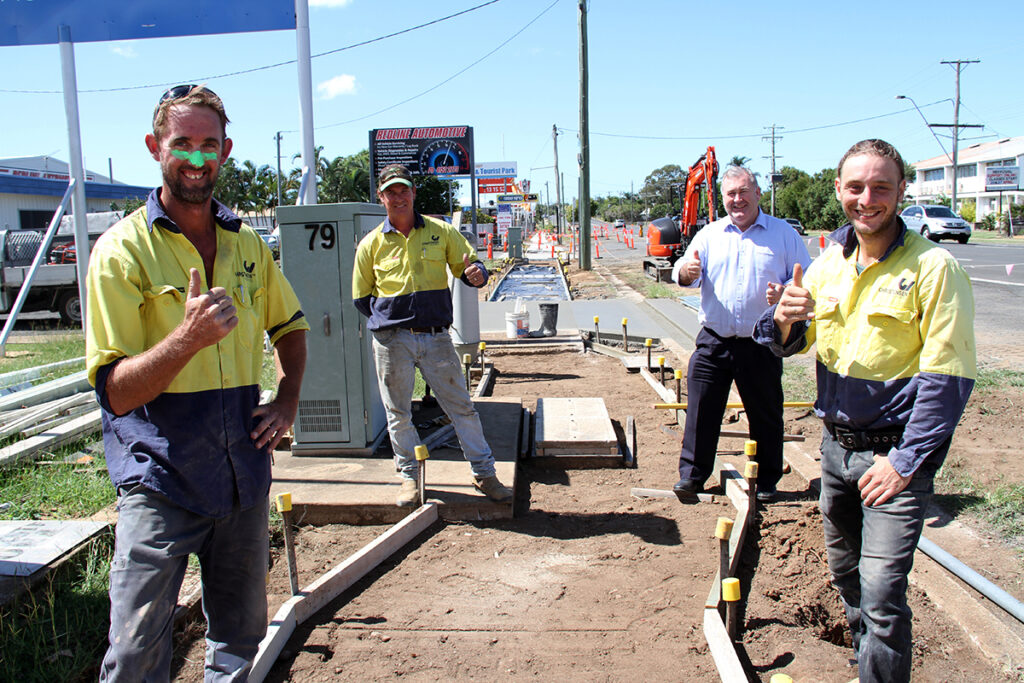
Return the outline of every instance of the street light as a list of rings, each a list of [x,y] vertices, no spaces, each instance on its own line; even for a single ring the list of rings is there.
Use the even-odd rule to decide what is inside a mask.
[[[909,100],[916,110],[943,151],[952,164],[952,159],[932,127],[928,122],[927,119],[916,103],[911,97],[904,95],[897,95],[894,99],[901,100]],[[955,175],[956,171],[954,168],[954,184],[955,182]]]

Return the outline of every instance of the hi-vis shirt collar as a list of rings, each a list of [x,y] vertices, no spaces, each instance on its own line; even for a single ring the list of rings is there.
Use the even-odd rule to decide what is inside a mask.
[[[400,232],[389,222],[391,221],[386,216],[381,231],[385,233],[390,232]],[[415,212],[414,217],[414,224],[413,228],[416,229],[424,227],[425,222],[421,214]]]
[[[181,233],[180,229],[167,214],[159,199],[160,188],[156,188],[148,195],[146,203],[148,229],[152,232],[154,224],[158,219],[161,226],[172,232]],[[212,197],[211,204],[211,212],[217,224],[221,227],[232,232],[238,232],[242,224],[242,220],[225,205]]]
[[[828,239],[843,246],[843,254],[845,258],[849,258],[853,254],[857,247],[858,243],[855,231],[851,223],[848,223],[843,226],[832,233],[828,235]],[[879,261],[884,261],[895,249],[904,245],[907,228],[900,217],[896,215],[895,219],[899,222],[900,230],[897,236],[889,246]]]

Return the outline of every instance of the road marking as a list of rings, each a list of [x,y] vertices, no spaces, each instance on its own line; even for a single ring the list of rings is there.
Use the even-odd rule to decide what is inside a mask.
[[[984,283],[1004,285],[1013,286],[1024,287],[1024,283],[993,280],[977,278],[971,278],[971,282],[979,282]]]

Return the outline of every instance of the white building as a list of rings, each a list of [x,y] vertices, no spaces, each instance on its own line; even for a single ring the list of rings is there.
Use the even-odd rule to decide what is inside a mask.
[[[66,162],[47,156],[0,158],[0,230],[19,229],[45,230],[68,186],[70,172]],[[85,187],[87,212],[108,211],[112,201],[121,204],[127,198],[145,198],[152,189],[116,182],[107,177],[85,170]],[[72,210],[69,203],[68,214]]]
[[[996,191],[990,192],[985,191],[986,168],[993,166],[1024,166],[1024,137],[1014,137],[992,142],[980,143],[958,148],[957,190],[958,212],[964,200],[976,200],[976,220],[980,220],[985,216],[999,209],[1000,193]],[[907,184],[907,195],[920,203],[932,202],[941,195],[951,199],[953,177],[951,156],[943,155],[914,163],[917,175],[915,182]],[[1003,212],[1011,203],[1024,204],[1024,191],[1002,191]]]

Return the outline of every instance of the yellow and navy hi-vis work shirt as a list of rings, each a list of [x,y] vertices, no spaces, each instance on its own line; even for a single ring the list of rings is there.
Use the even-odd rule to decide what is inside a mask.
[[[948,252],[906,228],[900,220],[901,232],[881,260],[857,272],[856,257],[857,238],[852,225],[846,225],[828,236],[834,243],[810,265],[803,282],[815,301],[814,319],[805,325],[794,325],[784,346],[773,321],[774,305],[762,316],[755,329],[755,339],[785,356],[817,346],[817,400],[814,408],[820,417],[858,431],[904,426],[902,440],[887,454],[892,465],[903,477],[914,473],[924,460],[953,433],[973,388],[976,375],[973,292],[966,272]]]
[[[416,214],[415,225],[407,239],[386,220],[363,238],[358,245],[353,273],[353,297],[356,308],[369,318],[367,325],[373,331],[394,327],[430,327],[451,325],[453,318],[452,298],[448,286],[447,266],[454,276],[469,284],[464,275],[464,254],[483,271],[486,283],[488,273],[465,237],[446,222]]]
[[[249,435],[256,422],[251,415],[259,400],[259,378],[262,366],[264,330],[274,342],[292,331],[308,329],[298,301],[262,239],[221,203],[214,201],[212,210],[217,228],[217,252],[212,283],[207,282],[200,253],[167,216],[154,189],[144,206],[104,232],[95,245],[89,263],[86,345],[88,375],[103,409],[103,431],[109,477],[116,488],[142,485],[199,514],[216,517],[228,514],[236,502],[247,508],[268,494],[270,482],[270,454],[256,448]],[[106,392],[106,380],[118,361],[145,352],[163,339],[183,321],[191,267],[202,273],[202,292],[214,286],[224,287],[233,299],[239,323],[222,341],[199,351],[159,397],[125,415],[114,415]]]

